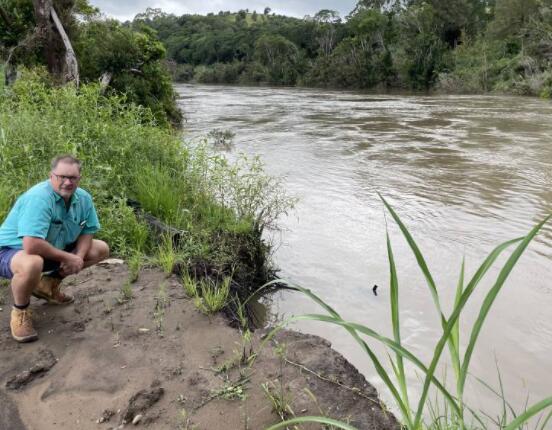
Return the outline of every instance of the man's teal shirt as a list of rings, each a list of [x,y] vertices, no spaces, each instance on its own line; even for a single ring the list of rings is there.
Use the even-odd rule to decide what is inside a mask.
[[[0,228],[0,247],[8,247],[22,249],[22,240],[24,236],[34,237],[44,239],[58,249],[63,249],[68,245],[76,241],[81,234],[94,234],[101,228],[92,199],[89,193],[80,188],[75,191],[68,207],[62,197],[54,191],[49,180],[35,185],[19,197]]]

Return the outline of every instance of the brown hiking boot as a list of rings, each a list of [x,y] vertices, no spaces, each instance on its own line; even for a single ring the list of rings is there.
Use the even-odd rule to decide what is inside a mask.
[[[37,333],[34,329],[32,323],[32,313],[30,309],[25,309],[21,310],[14,307],[13,306],[11,314],[11,320],[10,325],[12,337],[17,341],[22,343],[34,341],[38,339]]]
[[[61,290],[61,279],[43,275],[37,287],[33,290],[32,295],[38,298],[46,300],[50,304],[56,304],[60,305],[72,303],[74,299],[71,295],[65,294]]]

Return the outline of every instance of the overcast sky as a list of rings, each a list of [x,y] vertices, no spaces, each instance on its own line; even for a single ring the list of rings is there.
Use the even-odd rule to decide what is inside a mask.
[[[188,14],[206,14],[210,12],[216,13],[221,10],[237,11],[243,9],[255,10],[261,14],[266,6],[270,7],[273,12],[290,16],[301,17],[314,14],[321,9],[328,9],[337,10],[343,18],[354,8],[358,0],[235,0],[119,0],[115,1],[109,0],[88,0],[91,4],[100,8],[101,12],[108,16],[124,21],[133,19],[136,14],[145,11],[147,7],[160,8],[166,12],[177,15]]]

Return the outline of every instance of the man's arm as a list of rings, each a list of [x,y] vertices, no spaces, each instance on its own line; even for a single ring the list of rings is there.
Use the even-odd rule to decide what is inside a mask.
[[[75,254],[80,257],[84,260],[86,256],[91,248],[92,244],[93,236],[92,234],[83,234],[78,237],[76,244],[75,253]]]
[[[38,255],[46,259],[47,259],[59,262],[64,274],[65,275],[77,273],[82,269],[84,262],[82,257],[56,248],[43,239],[29,236],[23,236],[23,249],[29,254]]]

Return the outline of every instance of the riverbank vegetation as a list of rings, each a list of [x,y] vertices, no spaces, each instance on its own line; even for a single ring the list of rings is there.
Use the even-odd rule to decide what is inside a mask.
[[[552,4],[547,0],[468,0],[438,1],[361,0],[347,16],[342,18],[334,10],[323,10],[301,19],[272,14],[268,7],[262,12],[243,10],[235,13],[222,11],[205,16],[193,15],[174,16],[152,8],[135,17],[131,27],[140,28],[144,25],[154,28],[165,47],[172,64],[172,75],[178,81],[194,81],[202,83],[228,83],[321,86],[336,88],[424,90],[432,89],[458,93],[496,92],[550,97],[552,86]]]
[[[3,0],[0,4],[0,59],[5,60],[5,80],[12,83],[17,77],[17,66],[32,67],[40,65],[47,67],[52,83],[59,84],[69,81],[84,83],[93,83],[101,81],[102,91],[107,94],[124,95],[128,103],[135,103],[149,108],[159,125],[180,124],[181,114],[177,107],[169,73],[164,63],[166,52],[151,28],[136,26],[132,29],[114,20],[104,20],[97,8],[92,7],[86,0],[57,0],[52,2],[24,0]],[[53,14],[58,18],[59,26],[54,24]]]
[[[272,276],[268,246],[261,237],[264,228],[274,226],[275,219],[294,203],[284,192],[278,180],[264,175],[259,159],[244,159],[233,165],[204,146],[191,146],[182,141],[178,132],[158,126],[155,115],[150,109],[130,103],[124,96],[102,95],[99,84],[81,85],[78,91],[73,85],[58,87],[52,85],[46,72],[40,70],[25,71],[15,84],[0,93],[0,169],[8,174],[0,175],[0,219],[4,218],[17,196],[30,186],[48,177],[49,161],[55,154],[66,153],[76,154],[83,162],[83,177],[81,186],[92,192],[102,225],[99,237],[107,241],[116,255],[133,258],[137,254],[150,257],[149,262],[169,261],[168,273],[174,270],[189,271],[199,278],[208,276],[215,281],[225,281],[231,275],[233,291],[247,296]],[[149,228],[146,218],[140,214],[152,215],[178,233],[178,240],[166,240],[156,231]],[[129,201],[139,201],[142,208],[130,207]]]
[[[160,265],[168,273],[188,274],[199,281],[206,277],[210,284],[232,292],[229,298],[245,298],[275,274],[270,261],[270,247],[261,236],[265,228],[274,227],[276,219],[294,204],[284,192],[279,180],[265,175],[260,159],[243,157],[233,164],[204,145],[191,145],[183,141],[178,127],[181,115],[177,108],[170,78],[163,61],[165,50],[150,27],[130,28],[115,21],[103,19],[86,1],[26,1],[6,0],[0,3],[0,54],[6,61],[3,69],[5,78],[0,85],[0,167],[4,173],[0,178],[0,219],[4,218],[18,195],[32,185],[48,177],[50,159],[56,154],[69,153],[81,158],[84,168],[81,186],[93,194],[103,228],[98,236],[108,242],[114,254],[129,258],[134,267],[140,267],[145,259],[150,263]]]

